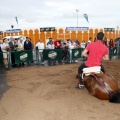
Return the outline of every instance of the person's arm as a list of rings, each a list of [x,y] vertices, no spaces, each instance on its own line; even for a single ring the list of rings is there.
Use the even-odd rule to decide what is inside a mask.
[[[109,60],[109,54],[103,56],[103,60]]]
[[[88,57],[88,53],[87,55],[88,50],[86,49],[85,48],[82,52],[82,56],[87,57]]]
[[[37,42],[36,47],[38,47],[39,42],[38,44]]]

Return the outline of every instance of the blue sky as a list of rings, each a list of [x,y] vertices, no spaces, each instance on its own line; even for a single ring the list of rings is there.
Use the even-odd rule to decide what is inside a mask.
[[[78,9],[79,10],[78,15],[78,26],[81,27],[100,28],[108,27],[117,28],[117,26],[120,26],[120,13],[119,15],[120,9],[120,1],[118,0],[99,0],[101,1],[95,0],[18,0],[20,1],[14,0],[4,0],[0,2],[0,30],[6,30],[11,29],[11,25],[14,25],[14,28],[27,29],[38,29],[41,27],[56,27],[58,28],[63,27],[61,28],[70,27],[76,27],[77,25],[77,14],[76,9]],[[89,23],[87,22],[83,16],[83,14],[87,14],[88,15]],[[18,24],[17,24],[15,19],[16,15],[18,19]]]

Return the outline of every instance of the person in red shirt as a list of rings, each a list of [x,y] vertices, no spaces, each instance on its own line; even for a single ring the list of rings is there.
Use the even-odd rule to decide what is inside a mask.
[[[61,45],[60,47],[60,42],[57,40],[54,41],[55,49],[60,49]]]
[[[109,55],[108,48],[104,45],[102,41],[104,37],[104,33],[103,32],[99,32],[97,35],[97,39],[96,41],[91,43],[88,45],[87,46],[82,52],[82,56],[86,57],[87,58],[85,62],[83,64],[82,63],[78,69],[78,75],[80,79],[79,78],[79,82],[77,86],[75,87],[78,88],[85,86],[83,84],[82,76],[81,78],[83,72],[83,68],[90,67],[101,66],[101,70],[104,74],[105,72],[103,65],[102,67],[102,62],[103,58],[105,60],[109,60]],[[86,53],[90,52],[89,53],[89,54]]]
[[[110,48],[114,46],[114,44],[113,39],[110,39],[109,44],[109,46]]]

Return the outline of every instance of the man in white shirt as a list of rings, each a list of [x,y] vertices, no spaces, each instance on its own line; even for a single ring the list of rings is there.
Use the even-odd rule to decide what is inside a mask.
[[[45,46],[41,39],[40,39],[38,43],[37,42],[36,47],[38,47],[39,52],[42,64],[44,64],[43,57],[43,50],[45,47]]]
[[[18,46],[17,50],[20,51],[24,50],[24,44],[22,38],[20,38],[20,40],[18,42]]]
[[[81,44],[81,48],[84,49],[85,49],[86,45],[86,42],[83,40]]]

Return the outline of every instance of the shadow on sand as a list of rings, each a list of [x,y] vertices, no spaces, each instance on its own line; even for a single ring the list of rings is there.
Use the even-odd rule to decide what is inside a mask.
[[[7,85],[7,73],[4,67],[5,66],[0,66],[0,99],[1,99],[3,95],[3,94],[11,87]]]

